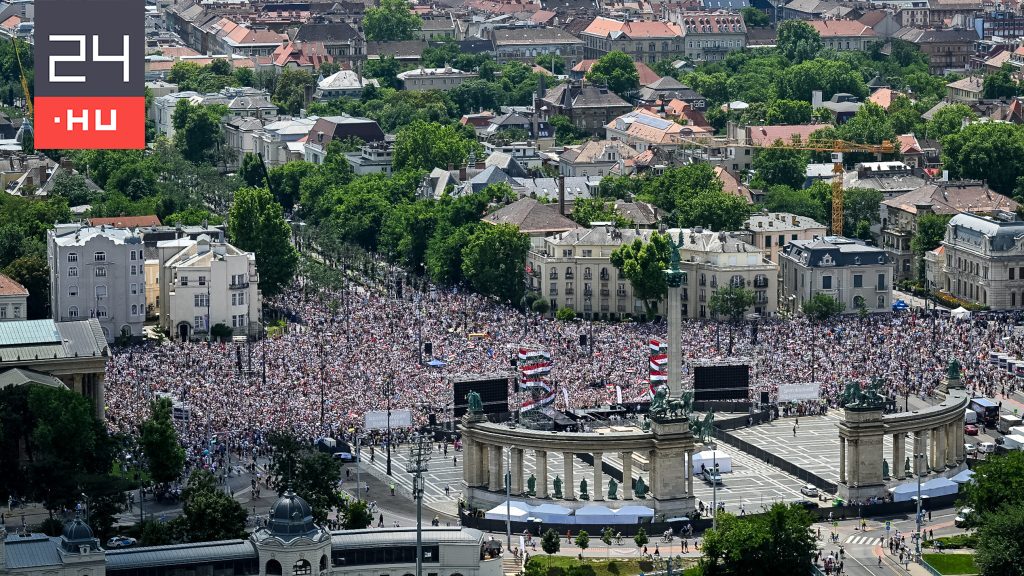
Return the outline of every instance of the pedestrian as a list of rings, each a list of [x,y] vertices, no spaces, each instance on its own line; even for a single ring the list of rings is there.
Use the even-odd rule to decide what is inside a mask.
[[[384,525],[384,517],[382,513],[379,516],[378,527],[382,528]]]
[[[932,513],[929,509],[928,514],[928,521],[930,522],[932,519]]]
[[[794,438],[795,436],[796,438],[797,427],[798,426],[794,424],[793,428],[792,429]]]
[[[454,456],[453,454],[453,467],[457,467],[457,456]]]
[[[391,482],[389,487],[390,489],[391,496],[394,496],[395,494],[395,486],[394,482]]]
[[[447,484],[445,486],[445,491],[446,497],[450,496],[450,486],[451,485]]]

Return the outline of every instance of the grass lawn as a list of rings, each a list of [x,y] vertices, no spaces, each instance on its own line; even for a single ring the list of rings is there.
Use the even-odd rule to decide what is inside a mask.
[[[923,559],[937,571],[941,574],[946,575],[974,574],[978,574],[978,569],[974,562],[974,558],[973,554],[965,554],[945,553],[943,554],[923,554]]]
[[[574,557],[564,556],[549,556],[545,554],[537,554],[530,557],[530,568],[537,564],[544,576],[568,576],[572,567],[582,567],[571,576],[633,576],[657,570],[664,570],[665,565],[663,561],[655,562],[633,558],[604,559],[600,558],[584,558],[582,563]],[[685,559],[685,568],[690,568],[696,564],[696,559]],[[679,568],[674,565],[674,573]],[[688,570],[683,574],[689,574]]]

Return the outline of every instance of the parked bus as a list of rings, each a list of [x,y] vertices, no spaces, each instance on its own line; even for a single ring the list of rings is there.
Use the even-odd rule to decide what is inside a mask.
[[[999,406],[991,400],[983,397],[978,397],[971,400],[970,408],[978,414],[978,418],[988,426],[995,426],[999,418]]]

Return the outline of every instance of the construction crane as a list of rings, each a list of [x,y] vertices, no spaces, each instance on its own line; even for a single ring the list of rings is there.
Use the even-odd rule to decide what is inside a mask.
[[[21,131],[22,133],[22,141],[24,140],[25,132],[32,135],[32,120],[34,117],[34,112],[30,93],[27,81],[20,57],[20,53],[18,47],[16,38],[12,36],[11,41],[13,45],[19,69],[20,76],[20,80],[25,100],[27,115],[23,122]]]
[[[843,196],[843,176],[844,172],[843,159],[843,154],[859,152],[873,153],[879,156],[878,160],[881,160],[880,155],[895,152],[895,147],[891,141],[884,140],[878,145],[856,143],[838,140],[812,140],[805,142],[796,141],[788,143],[776,141],[776,143],[753,145],[758,148],[783,148],[788,149],[831,153],[831,159],[834,165],[833,170],[834,177],[832,183],[832,220],[831,229],[832,235],[839,236],[843,234],[844,213]]]

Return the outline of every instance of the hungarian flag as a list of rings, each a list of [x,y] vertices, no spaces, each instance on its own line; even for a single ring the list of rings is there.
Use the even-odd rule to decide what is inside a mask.
[[[523,375],[528,377],[545,375],[549,373],[551,369],[551,362],[541,362],[543,363],[534,364],[522,367],[521,372]]]
[[[660,354],[664,353],[667,349],[667,344],[656,338],[652,338],[649,343],[650,351],[652,355]]]
[[[550,362],[551,356],[549,352],[545,350],[523,348],[519,348],[518,355],[520,362],[534,362],[545,361]]]
[[[652,370],[650,373],[650,382],[663,382],[667,381],[667,371],[656,371]]]
[[[652,355],[650,358],[650,370],[655,371],[659,371],[664,370],[667,363],[668,358],[666,354],[660,354],[656,355]]]

